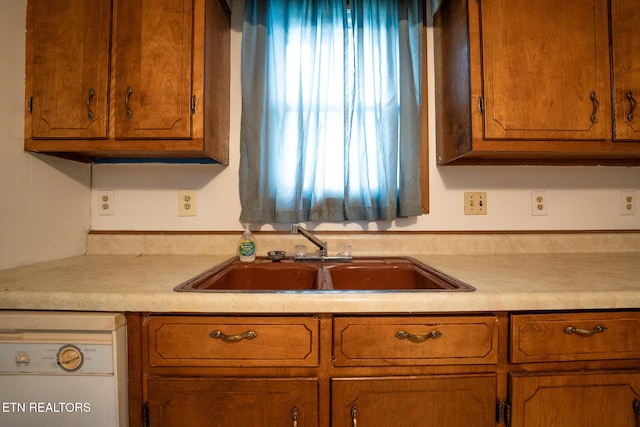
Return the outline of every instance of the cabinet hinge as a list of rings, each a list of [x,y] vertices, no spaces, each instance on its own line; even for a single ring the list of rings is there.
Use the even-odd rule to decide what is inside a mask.
[[[150,426],[149,425],[149,407],[148,402],[144,402],[143,406],[142,407],[142,417],[143,425],[146,427]]]
[[[484,115],[485,108],[485,104],[484,99],[481,95],[478,99],[478,110],[480,114],[480,115]]]
[[[505,400],[501,403],[499,399],[496,399],[496,423],[503,423],[507,426],[510,426],[511,416],[511,410],[509,402]]]
[[[33,102],[33,98],[31,95],[28,100],[28,111],[31,115],[32,113]]]
[[[192,114],[195,114],[197,110],[197,99],[196,95],[192,95],[191,100],[191,110]]]

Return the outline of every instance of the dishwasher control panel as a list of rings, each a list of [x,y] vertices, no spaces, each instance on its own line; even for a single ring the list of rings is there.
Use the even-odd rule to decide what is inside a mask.
[[[49,373],[106,374],[113,374],[113,359],[112,350],[109,345],[96,344],[66,343],[3,343],[0,355],[0,373],[32,373],[36,374]]]

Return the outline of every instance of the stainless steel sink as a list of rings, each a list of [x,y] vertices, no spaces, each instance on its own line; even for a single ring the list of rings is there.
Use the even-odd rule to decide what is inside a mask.
[[[406,257],[355,257],[350,263],[325,261],[296,263],[291,257],[275,262],[263,257],[257,257],[255,262],[245,263],[233,258],[208,270],[173,289],[178,292],[340,292],[348,291],[369,292],[398,291],[433,292],[472,291],[476,289],[471,286],[444,274],[412,258]]]

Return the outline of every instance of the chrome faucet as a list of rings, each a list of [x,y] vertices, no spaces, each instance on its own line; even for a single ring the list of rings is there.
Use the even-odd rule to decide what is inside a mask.
[[[322,241],[320,240],[308,231],[302,227],[298,224],[291,224],[291,234],[296,234],[300,233],[311,242],[319,248],[319,256],[326,257],[328,253],[327,246],[327,241]]]

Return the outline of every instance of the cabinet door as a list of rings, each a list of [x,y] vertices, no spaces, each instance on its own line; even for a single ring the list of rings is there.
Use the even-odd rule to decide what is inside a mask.
[[[409,426],[434,427],[443,427],[495,426],[496,422],[495,417],[497,392],[495,375],[479,375],[475,376],[454,376],[401,378],[397,377],[370,379],[332,379],[332,426],[337,427],[365,426],[370,427]]]
[[[481,22],[484,77],[484,130],[486,139],[517,139],[536,140],[579,139],[602,140],[610,138],[611,121],[610,104],[610,70],[608,44],[608,12],[606,0],[561,1],[553,0],[538,0],[533,8],[529,0],[483,0],[481,4]]]
[[[638,58],[640,54],[640,39],[637,34],[637,23],[640,18],[640,3],[636,0],[611,0],[611,24],[614,80],[615,118],[614,139],[621,140],[640,140],[640,112],[635,105],[640,98],[640,62]]]
[[[192,0],[158,0],[146,1],[118,0],[117,5],[117,16],[115,44],[115,92],[113,101],[115,105],[115,137],[120,139],[135,138],[189,138],[191,134],[191,103],[192,87],[191,83],[193,27]]]
[[[149,425],[166,427],[203,426],[228,427],[272,427],[292,426],[305,427],[316,426],[318,422],[318,406],[317,402],[318,386],[316,379],[222,379],[200,378],[173,378],[163,379],[151,378],[148,383]]]
[[[511,386],[512,418],[511,427],[547,427],[551,426],[574,427],[600,427],[605,426],[628,427],[637,427],[640,417],[634,410],[640,395],[640,372],[610,372],[590,373],[584,372],[553,375],[538,375],[514,374],[511,378]]]
[[[29,0],[27,18],[27,54],[26,87],[27,105],[31,112],[26,114],[25,136],[33,138],[107,138],[108,113],[107,106],[109,43],[111,15],[111,0],[71,0],[67,1]]]

